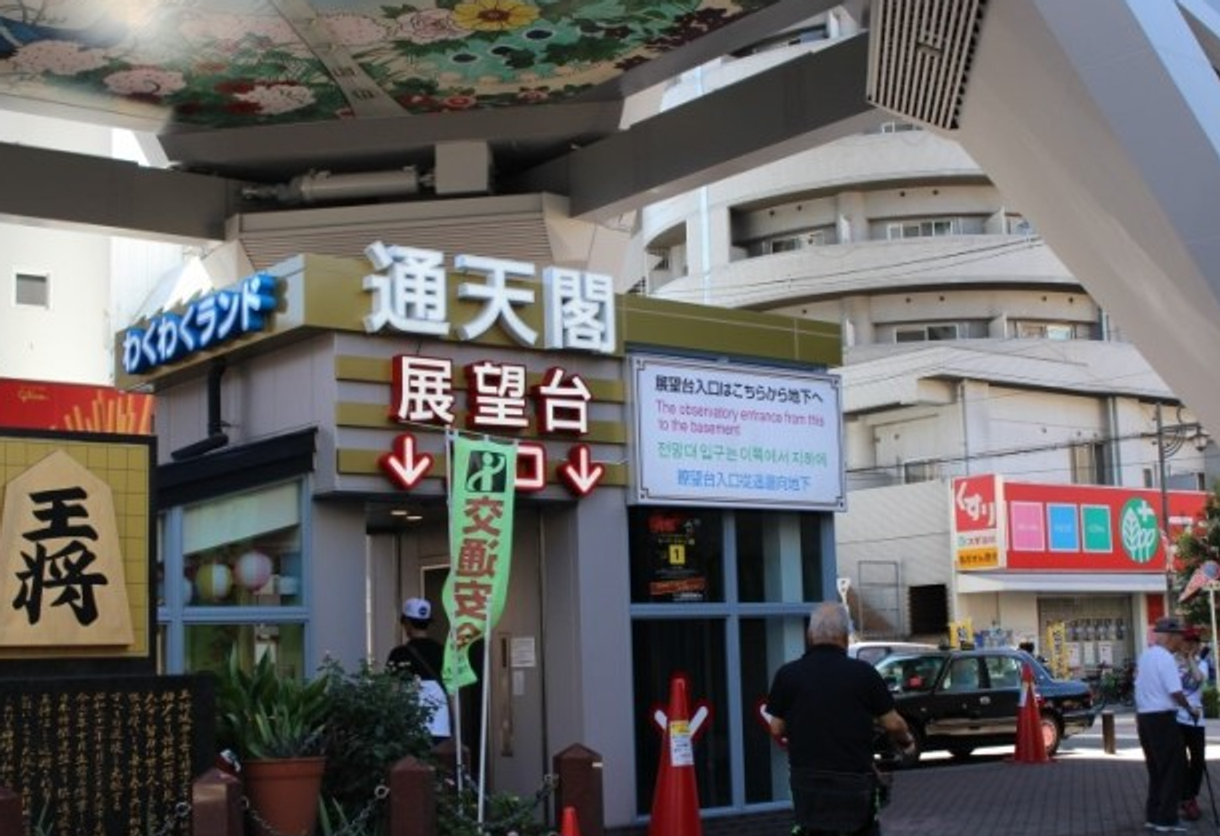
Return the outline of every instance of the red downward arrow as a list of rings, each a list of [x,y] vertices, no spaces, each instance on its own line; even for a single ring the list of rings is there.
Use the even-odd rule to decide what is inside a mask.
[[[410,490],[420,481],[430,468],[433,461],[432,455],[422,453],[415,455],[415,439],[412,434],[406,433],[396,436],[394,443],[394,452],[383,454],[378,460],[380,466],[403,490]]]
[[[605,472],[605,466],[591,462],[591,454],[588,445],[581,444],[572,447],[569,453],[569,461],[559,466],[559,474],[565,481],[571,490],[581,497],[586,496],[601,480]]]

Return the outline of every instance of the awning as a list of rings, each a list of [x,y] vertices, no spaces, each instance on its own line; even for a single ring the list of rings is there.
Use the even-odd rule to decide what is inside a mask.
[[[1164,593],[1166,589],[1165,574],[1154,573],[1030,573],[958,572],[955,590],[960,594],[995,592],[1038,592],[1061,593],[1095,592],[1118,593]]]

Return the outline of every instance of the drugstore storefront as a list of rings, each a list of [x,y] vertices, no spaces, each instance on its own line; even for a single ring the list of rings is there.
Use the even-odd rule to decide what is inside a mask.
[[[1204,492],[1167,491],[1168,511],[1162,515],[1162,494],[1155,490],[1106,486],[1022,483],[987,473],[953,480],[953,535],[958,619],[969,622],[976,640],[1010,645],[1031,640],[1061,677],[1095,676],[1102,667],[1121,669],[1134,660],[1144,646],[1149,625],[1165,612],[1169,562],[1162,530],[1167,519],[1171,540],[1193,524],[1208,498]]]
[[[675,673],[689,676],[691,700],[708,711],[694,743],[701,805],[713,814],[740,815],[783,809],[788,800],[785,760],[758,713],[773,671],[801,651],[809,602],[834,597],[833,513],[844,504],[838,381],[823,371],[840,360],[838,327],[812,321],[614,296],[605,277],[551,268],[536,281],[533,264],[463,256],[453,272],[442,253],[375,245],[368,261],[303,255],[121,334],[121,385],[145,384],[158,395],[159,649],[164,671],[211,668],[236,645],[247,657],[270,651],[283,670],[309,675],[327,655],[351,668],[365,658],[381,663],[397,640],[397,609],[404,596],[438,594],[451,568],[446,483],[450,439],[456,432],[517,442],[516,503],[507,604],[487,643],[489,666],[479,686],[462,691],[464,715],[485,687],[490,699],[488,774],[492,789],[532,794],[556,753],[577,742],[603,756],[606,825],[636,825],[650,808],[660,740],[653,718]]]

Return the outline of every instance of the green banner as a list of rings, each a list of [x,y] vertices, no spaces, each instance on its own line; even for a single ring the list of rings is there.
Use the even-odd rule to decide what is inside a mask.
[[[468,658],[471,645],[488,634],[498,621],[504,606],[511,567],[516,459],[516,445],[486,440],[469,439],[459,435],[454,438],[451,453],[452,469],[449,502],[451,563],[442,598],[451,626],[450,639],[446,644],[443,677],[446,688],[453,694],[458,687],[475,683],[477,678]]]

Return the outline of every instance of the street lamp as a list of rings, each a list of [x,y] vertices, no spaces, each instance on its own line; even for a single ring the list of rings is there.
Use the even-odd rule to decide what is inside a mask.
[[[1198,422],[1181,422],[1181,405],[1177,408],[1179,423],[1167,426],[1163,422],[1161,402],[1156,402],[1155,417],[1159,491],[1160,489],[1161,531],[1166,555],[1165,578],[1166,582],[1165,601],[1165,614],[1172,612],[1173,602],[1173,569],[1167,477],[1167,459],[1178,451],[1188,439],[1196,449],[1202,453],[1211,439]]]

